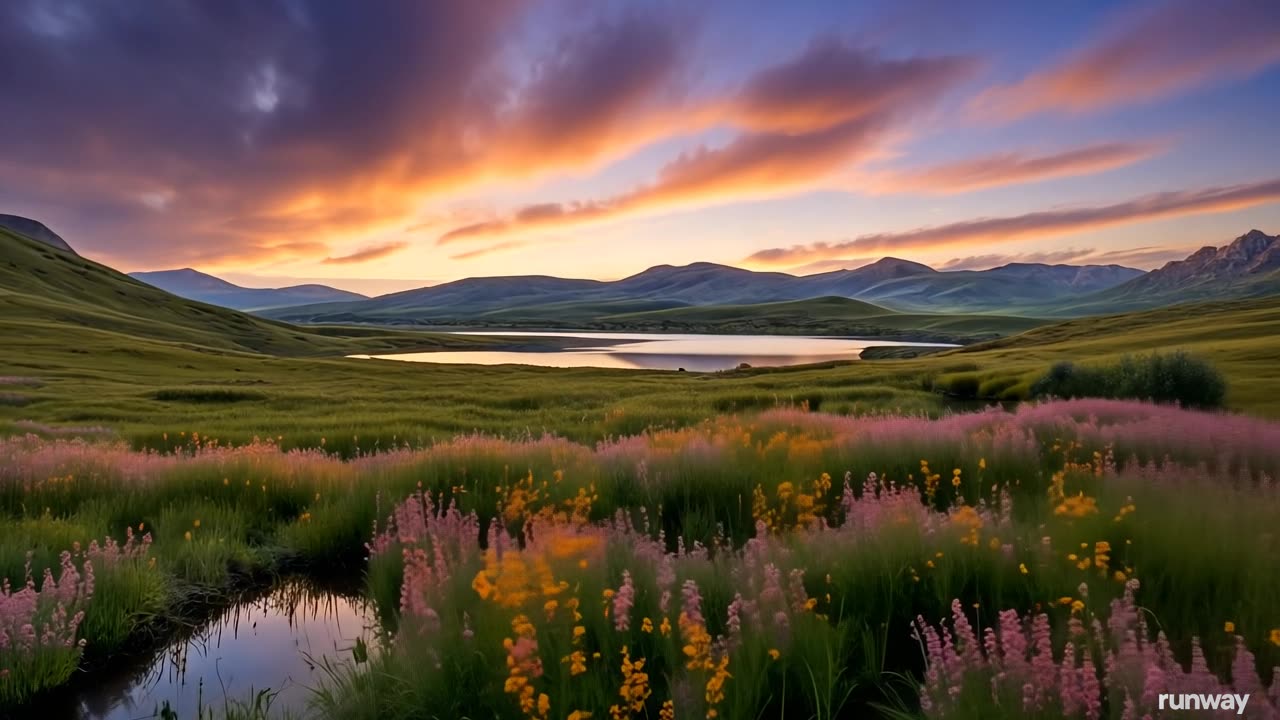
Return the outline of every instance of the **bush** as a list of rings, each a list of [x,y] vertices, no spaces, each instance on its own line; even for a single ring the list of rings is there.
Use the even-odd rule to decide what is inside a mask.
[[[1188,407],[1207,409],[1223,407],[1226,394],[1226,382],[1222,374],[1207,361],[1179,351],[1171,354],[1152,353],[1148,355],[1122,357],[1119,361],[1108,365],[1078,366],[1070,362],[1057,363],[1031,387],[1031,396],[1067,398],[1090,397],[1140,399],[1161,403],[1175,403]]]
[[[979,391],[981,383],[981,377],[975,372],[962,372],[940,376],[934,384],[934,387],[951,396],[964,399],[973,399],[979,397]]]

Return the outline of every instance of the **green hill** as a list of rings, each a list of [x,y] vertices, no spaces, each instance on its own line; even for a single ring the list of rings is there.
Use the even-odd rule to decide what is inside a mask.
[[[425,348],[476,344],[474,339],[364,328],[300,327],[178,297],[78,255],[32,239],[8,229],[0,228],[0,326],[8,343],[30,341],[49,335],[74,336],[65,329],[85,329],[93,332],[141,338],[214,350],[246,352],[285,356],[309,356],[419,347]]]
[[[1125,354],[1140,354],[1156,351],[1186,350],[1210,360],[1226,374],[1229,382],[1229,402],[1232,407],[1271,416],[1280,415],[1280,298],[1274,295],[1259,299],[1190,303],[1152,310],[1082,318],[1051,324],[1017,335],[970,346],[945,353],[953,362],[969,358],[973,365],[960,371],[974,373],[993,387],[1015,388],[1027,385],[1053,362],[1068,360],[1085,363],[1109,361]]]
[[[670,332],[747,334],[783,332],[797,334],[864,336],[964,342],[1007,335],[1043,325],[1046,321],[1033,318],[980,314],[909,313],[895,311],[864,301],[841,297],[829,296],[803,300],[741,305],[698,306],[602,316],[591,325],[604,329],[660,330]]]

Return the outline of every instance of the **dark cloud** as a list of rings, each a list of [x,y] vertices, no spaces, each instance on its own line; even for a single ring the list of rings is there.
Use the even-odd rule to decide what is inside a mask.
[[[974,69],[974,61],[956,56],[886,61],[864,50],[829,41],[816,42],[795,59],[760,72],[729,98],[708,100],[706,107],[725,112],[723,122],[747,129],[726,144],[683,153],[662,168],[655,181],[614,197],[570,203],[540,203],[522,208],[509,218],[469,224],[441,234],[440,244],[503,233],[600,219],[659,206],[673,206],[728,197],[747,197],[776,194],[811,184],[868,155],[888,125],[931,103]],[[691,111],[694,116],[705,116],[705,109]]]
[[[977,219],[901,232],[865,235],[852,240],[832,243],[823,242],[762,250],[747,258],[748,263],[790,266],[851,254],[891,252],[905,248],[931,249],[969,243],[999,243],[1031,238],[1040,238],[1153,219],[1205,213],[1222,212],[1280,201],[1280,178],[1255,183],[1186,191],[1157,193],[1110,205],[1049,210],[1008,217]]]
[[[513,107],[502,115],[503,132],[490,152],[505,167],[547,167],[553,159],[570,165],[614,154],[659,135],[680,123],[678,116],[680,70],[687,53],[691,32],[687,19],[649,8],[647,13],[637,12],[599,22],[562,38],[548,56],[536,63],[533,78],[521,89]]]
[[[881,115],[889,108],[917,104],[923,93],[940,92],[952,83],[968,75],[978,65],[974,59],[942,56],[899,59],[882,57],[867,49],[854,47],[833,38],[819,38],[795,59],[761,71],[751,78],[736,95],[727,101],[725,109],[736,125],[757,131],[805,132]]]
[[[0,4],[0,193],[14,205],[71,229],[85,248],[107,257],[166,264],[218,257],[232,260],[261,256],[264,248],[319,247],[363,233],[404,227],[429,195],[482,178],[590,162],[626,135],[632,114],[656,105],[672,81],[689,28],[658,12],[590,22],[557,41],[528,80],[507,71],[509,42],[527,16],[522,1],[334,3],[302,0],[179,0],[158,4],[31,0]]]

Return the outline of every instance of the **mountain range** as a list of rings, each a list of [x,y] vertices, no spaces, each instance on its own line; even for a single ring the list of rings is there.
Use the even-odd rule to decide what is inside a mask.
[[[538,319],[576,320],[585,317],[713,305],[744,305],[834,297],[858,299],[903,312],[1009,312],[1009,308],[1043,304],[1107,289],[1142,275],[1142,271],[1126,267],[1013,264],[989,270],[942,272],[919,263],[893,258],[886,258],[860,268],[803,276],[774,272],[758,272],[705,262],[681,266],[661,265],[613,282],[545,276],[520,276],[469,278],[435,286],[401,292],[357,302],[330,303],[275,309],[264,314],[293,321],[446,323],[482,319],[486,321]]]
[[[237,285],[217,277],[189,268],[173,270],[129,273],[131,277],[184,298],[241,310],[262,310],[272,308],[330,302],[367,300],[367,296],[319,284],[306,284],[275,288],[251,288]]]
[[[1116,265],[1082,265],[1014,263],[986,270],[940,271],[923,264],[889,257],[859,268],[804,276],[775,272],[758,272],[712,263],[655,266],[633,276],[610,282],[545,276],[477,277],[358,301],[287,307],[264,312],[271,317],[301,322],[353,322],[439,324],[542,322],[559,325],[617,321],[622,315],[730,304],[746,311],[751,305],[834,297],[860,300],[903,313],[997,313],[1035,317],[1081,316],[1150,308],[1196,300],[1256,297],[1280,292],[1280,240],[1254,229],[1222,248],[1207,247],[1186,258],[1150,272]]]
[[[181,297],[291,322],[458,326],[541,325],[548,327],[625,327],[639,321],[675,326],[685,322],[707,323],[711,317],[725,318],[724,313],[689,313],[681,310],[714,307],[732,308],[740,325],[758,309],[771,317],[780,317],[779,303],[820,300],[809,307],[846,319],[875,315],[830,301],[845,298],[873,304],[886,313],[997,314],[1035,318],[1073,317],[1145,309],[1192,301],[1259,297],[1280,293],[1280,238],[1254,229],[1222,247],[1208,247],[1150,272],[1121,266],[1014,263],[986,270],[940,271],[920,263],[889,257],[862,267],[801,276],[778,272],[757,272],[703,261],[682,266],[659,265],[617,281],[531,276],[477,277],[370,298],[356,293],[316,284],[274,288],[247,288],[192,269],[132,273],[132,278]],[[0,227],[74,255],[69,244],[39,221],[12,215],[0,215]],[[784,306],[788,317],[800,317],[806,305]]]
[[[1221,247],[1205,246],[1183,260],[1170,262],[1159,268],[1109,290],[1084,299],[1082,303],[1064,309],[1075,314],[1092,314],[1096,309],[1121,310],[1139,309],[1199,300],[1260,297],[1280,292],[1280,238],[1255,229],[1237,238],[1230,244]]]
[[[279,356],[327,356],[384,351],[417,351],[439,349],[560,347],[574,340],[542,338],[503,339],[408,330],[374,325],[295,325],[178,296],[52,244],[0,226],[0,337],[23,340],[25,347],[56,347],[73,354],[95,352],[95,362],[134,358],[160,344],[186,352],[222,355],[245,353]],[[677,309],[652,315],[644,312],[619,315],[620,327],[654,329],[683,328],[691,332],[851,335],[964,344],[1004,336],[1044,324],[1043,320],[1000,316],[947,313],[904,314],[858,300],[843,298],[819,298],[808,300],[748,306],[719,305]]]

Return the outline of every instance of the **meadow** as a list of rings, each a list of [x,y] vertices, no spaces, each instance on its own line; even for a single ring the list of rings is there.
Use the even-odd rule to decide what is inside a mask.
[[[334,453],[325,437],[310,449],[285,449],[275,437],[235,446],[194,431],[163,438],[164,449],[139,450],[129,443],[26,435],[0,441],[0,574],[12,579],[0,602],[0,702],[16,713],[86,669],[155,643],[212,601],[285,572],[344,574],[363,586],[381,620],[384,651],[333,667],[308,706],[275,709],[297,717],[708,718],[722,717],[1135,718],[1158,715],[1153,698],[1160,692],[1250,692],[1249,717],[1275,717],[1280,706],[1280,604],[1280,547],[1279,426],[1267,420],[1124,401],[1075,400],[961,414],[844,417],[796,408],[720,415],[692,424],[584,441],[534,433],[522,438],[479,434]],[[220,708],[227,716],[267,716],[270,704],[249,698]]]

